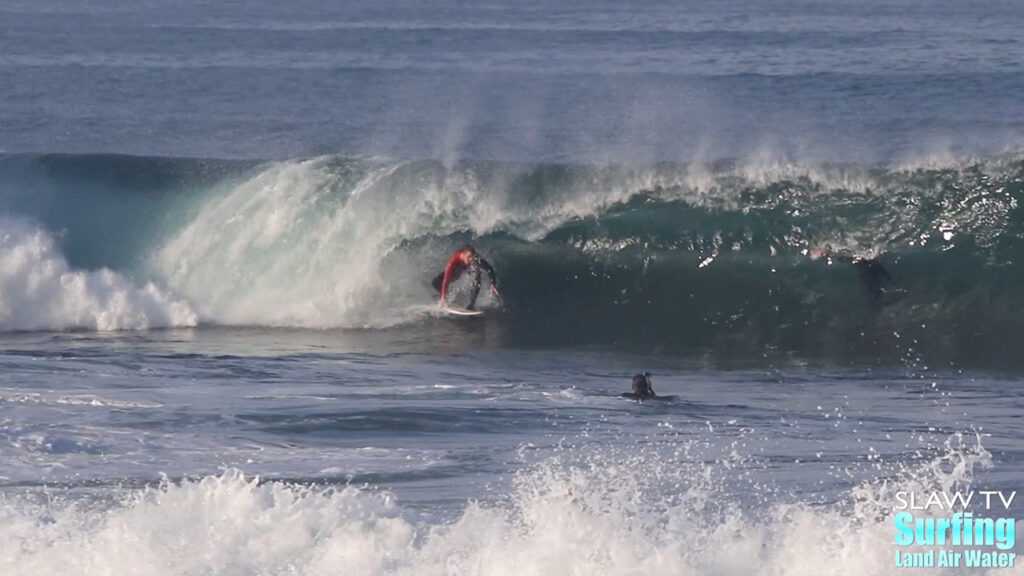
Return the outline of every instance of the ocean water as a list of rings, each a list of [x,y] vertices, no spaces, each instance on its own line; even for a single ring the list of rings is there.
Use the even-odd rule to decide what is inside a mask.
[[[1017,2],[431,2],[0,2],[0,574],[167,575],[1020,574],[1024,567],[899,567],[901,553],[963,553],[961,544],[899,546],[898,515],[908,501],[975,493],[967,510],[979,518],[1023,519],[1021,499],[983,501],[984,491],[1009,497],[1024,485],[1023,259],[1024,255],[1024,11]],[[481,295],[482,318],[456,319],[440,313],[430,282],[451,252],[471,241],[497,269],[503,299]],[[619,397],[641,371],[650,371],[660,399],[636,402]],[[1018,551],[1012,537],[972,547],[987,552]],[[916,516],[948,520],[954,511],[932,505]],[[464,280],[452,299],[467,299]]]

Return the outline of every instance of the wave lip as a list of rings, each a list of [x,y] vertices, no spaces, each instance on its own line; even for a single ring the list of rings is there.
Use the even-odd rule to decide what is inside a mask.
[[[196,326],[198,317],[188,304],[171,296],[150,281],[140,288],[121,275],[107,268],[91,271],[73,270],[60,251],[53,236],[38,226],[23,220],[9,217],[0,217],[0,301],[0,331],[84,329],[102,331]]]

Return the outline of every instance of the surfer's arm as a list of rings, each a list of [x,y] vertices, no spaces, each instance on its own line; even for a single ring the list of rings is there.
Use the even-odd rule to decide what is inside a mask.
[[[445,268],[444,275],[441,286],[441,299],[440,303],[442,307],[447,306],[447,301],[448,287],[458,264],[461,260],[457,252],[449,260]]]
[[[499,291],[497,287],[497,274],[493,267],[488,261],[481,257],[478,261],[480,266],[485,270],[488,275],[490,284],[490,289],[494,294],[498,295]]]

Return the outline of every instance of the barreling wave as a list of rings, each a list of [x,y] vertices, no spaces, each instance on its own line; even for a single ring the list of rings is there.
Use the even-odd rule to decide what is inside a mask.
[[[28,233],[9,222],[29,222],[58,239],[71,274],[88,275],[107,268],[122,281],[165,298],[159,321],[91,323],[73,317],[36,323],[31,317],[72,297],[63,292],[26,289],[12,297],[11,282],[30,287],[31,268],[4,267],[0,310],[10,309],[17,299],[37,298],[16,321],[0,313],[0,329],[88,327],[106,329],[202,323],[323,328],[375,328],[431,322],[428,311],[436,298],[428,282],[451,250],[470,240],[498,267],[506,311],[489,319],[502,324],[509,344],[527,346],[604,345],[669,350],[878,356],[880,349],[903,355],[928,350],[945,353],[939,358],[1012,359],[1014,337],[1024,335],[1024,313],[1019,305],[1024,225],[1019,200],[1024,190],[1024,156],[1010,154],[982,159],[952,159],[899,166],[740,162],[611,166],[415,161],[329,157],[266,163],[111,156],[9,156],[0,158],[0,208],[7,245],[15,249],[28,243]],[[892,276],[880,305],[873,302],[853,266],[815,256],[826,244],[855,256],[877,258]],[[179,302],[196,316],[169,312]]]

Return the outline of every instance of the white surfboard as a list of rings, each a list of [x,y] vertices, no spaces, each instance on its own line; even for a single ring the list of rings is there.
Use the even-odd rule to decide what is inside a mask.
[[[441,309],[445,312],[450,315],[468,317],[479,316],[483,314],[483,312],[478,310],[469,310],[462,308],[448,306]]]

